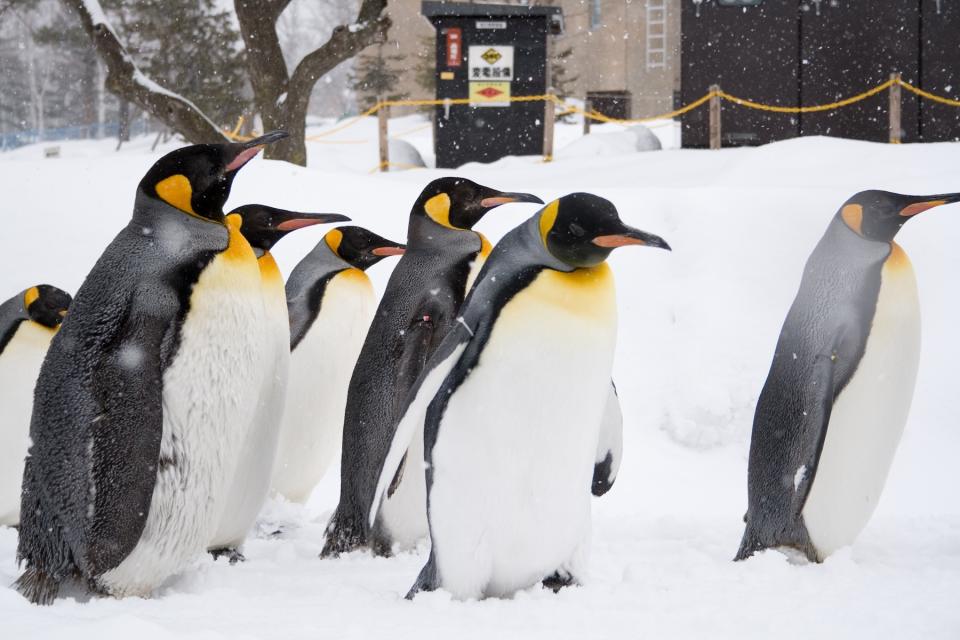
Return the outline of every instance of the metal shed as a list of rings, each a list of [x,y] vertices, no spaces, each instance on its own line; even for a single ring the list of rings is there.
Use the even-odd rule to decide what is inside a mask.
[[[532,155],[543,153],[544,101],[514,102],[510,98],[545,94],[547,87],[547,36],[562,32],[562,13],[560,7],[515,5],[475,4],[423,1],[421,11],[436,28],[436,99],[469,99],[469,104],[450,104],[436,106],[434,139],[437,167],[456,167],[468,162],[490,162],[509,155]]]

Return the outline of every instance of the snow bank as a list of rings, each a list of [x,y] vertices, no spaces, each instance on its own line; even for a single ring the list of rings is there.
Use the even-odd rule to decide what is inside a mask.
[[[625,221],[667,238],[674,252],[621,249],[611,258],[618,285],[620,330],[615,374],[625,417],[625,460],[616,486],[595,505],[592,573],[588,585],[555,595],[535,588],[507,601],[453,602],[442,592],[402,601],[424,560],[423,551],[388,560],[357,554],[333,561],[318,560],[324,524],[337,499],[336,470],[303,508],[273,504],[264,533],[284,524],[284,537],[250,540],[245,565],[233,567],[204,558],[193,570],[175,578],[151,600],[59,602],[51,609],[32,608],[13,591],[0,587],[0,625],[4,637],[138,638],[358,638],[381,637],[665,638],[956,637],[960,634],[960,504],[955,495],[960,432],[956,427],[958,285],[960,253],[949,250],[960,238],[960,206],[942,207],[909,223],[897,239],[914,261],[922,301],[924,347],[913,410],[877,513],[855,545],[818,566],[793,566],[776,553],[734,564],[746,502],[746,461],[752,412],[783,319],[796,291],[804,262],[838,205],[854,191],[873,187],[918,194],[960,190],[960,144],[888,145],[807,137],[759,148],[712,151],[674,150],[593,157],[511,158],[489,165],[469,165],[458,173],[500,189],[529,191],[547,199],[577,190],[589,190],[615,201]],[[44,160],[39,146],[2,154],[4,245],[0,290],[11,293],[41,281],[74,291],[105,245],[129,218],[136,183],[159,154],[138,140],[115,154],[106,142],[62,144],[63,158]],[[238,177],[230,203],[267,202],[283,207],[342,212],[388,237],[404,238],[409,207],[427,180],[457,172],[426,169],[370,175],[377,161],[375,143],[309,145],[310,169],[256,159]],[[305,229],[278,244],[278,260],[287,274],[325,230]],[[494,239],[535,211],[533,205],[509,205],[492,212],[478,227]],[[0,586],[16,579],[15,532],[0,529]],[[431,162],[429,129],[402,135]],[[376,285],[382,289],[394,260],[370,269]],[[559,126],[557,148],[580,135],[576,125]],[[391,121],[391,134],[422,127],[424,120]],[[360,140],[364,131],[349,129],[333,137]]]

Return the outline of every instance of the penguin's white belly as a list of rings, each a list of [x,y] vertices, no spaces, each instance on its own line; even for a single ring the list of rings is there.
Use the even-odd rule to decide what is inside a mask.
[[[402,551],[411,549],[421,540],[430,535],[426,511],[426,487],[423,463],[424,459],[424,438],[423,421],[417,427],[411,444],[406,453],[406,459],[400,482],[391,496],[385,496],[378,516],[379,520],[378,526],[383,527],[393,551]]]
[[[163,428],[158,474],[144,530],[134,550],[116,567],[99,577],[100,585],[114,596],[146,595],[173,574],[181,570],[205,550],[220,519],[234,468],[257,402],[261,375],[258,359],[263,352],[263,308],[259,270],[251,249],[246,245],[245,252],[229,249],[215,258],[202,273],[191,294],[190,306],[181,328],[180,345],[173,362],[163,374]]]
[[[475,368],[450,398],[433,451],[433,481],[430,494],[430,532],[441,586],[460,598],[507,595],[532,585],[559,570],[579,581],[585,572],[590,536],[590,489],[600,421],[609,389],[616,329],[616,314],[612,278],[605,264],[593,270],[595,280],[573,280],[578,285],[567,285],[565,278],[585,278],[588,274],[566,275],[548,270],[504,307]]]
[[[423,443],[423,428],[421,423],[418,427],[411,445],[407,452],[404,472],[392,496],[384,497],[380,513],[378,526],[383,528],[393,548],[398,551],[411,549],[422,539],[430,535],[426,511],[426,491],[425,478],[420,465],[424,458]],[[490,251],[489,242],[481,235],[482,248],[471,264],[466,282],[464,295],[468,294],[486,261]]]
[[[349,381],[374,314],[375,300],[373,289],[368,277],[361,270],[351,269],[334,276],[327,285],[319,314],[291,356],[289,381],[286,394],[286,404],[273,480],[273,489],[291,501],[304,503],[340,452],[344,417]]]
[[[4,412],[0,425],[0,526],[13,526],[19,524],[19,513],[24,462],[30,443],[29,437],[34,388],[42,363],[55,331],[28,320],[22,320],[0,356],[0,406]]]
[[[915,277],[905,254],[893,255],[884,267],[875,316],[862,359],[851,380],[835,401],[814,480],[802,512],[807,530],[820,558],[825,558],[838,548],[851,544],[869,520],[879,499],[908,415],[913,395],[920,353],[920,312]]]
[[[290,359],[289,344],[289,323],[282,280],[278,280],[264,294],[265,322],[263,359],[253,366],[261,370],[261,389],[247,437],[239,458],[219,525],[210,545],[211,549],[240,547],[253,526],[267,496],[276,455],[280,425],[282,420]]]

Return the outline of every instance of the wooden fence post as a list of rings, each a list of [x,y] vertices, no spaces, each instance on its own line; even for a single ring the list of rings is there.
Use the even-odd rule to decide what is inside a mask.
[[[554,95],[552,90],[547,91],[548,99],[544,100],[544,139],[543,148],[544,162],[551,162],[553,158],[554,144],[555,102],[551,99]]]
[[[379,171],[384,172],[389,171],[389,154],[388,131],[389,106],[382,106],[377,110],[378,122],[379,154]],[[379,96],[377,104],[382,104],[385,100]]]
[[[592,119],[588,116],[592,111],[592,101],[587,97],[584,102],[584,111],[585,113],[583,117],[583,135],[589,135],[592,123]]]
[[[710,149],[721,149],[721,99],[718,95],[720,91],[720,86],[716,84],[710,86],[709,91],[714,94],[710,99],[709,104],[709,145]]]
[[[900,73],[891,73],[890,78],[892,83],[889,89],[889,142],[892,144],[901,144],[901,125],[902,109],[901,96]]]

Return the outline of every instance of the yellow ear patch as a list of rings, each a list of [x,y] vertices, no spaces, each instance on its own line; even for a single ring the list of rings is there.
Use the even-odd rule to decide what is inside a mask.
[[[188,178],[181,174],[176,174],[158,182],[155,186],[155,190],[158,196],[167,203],[174,207],[190,214],[197,215],[192,206],[192,187]]]
[[[32,287],[25,292],[24,297],[24,308],[27,309],[39,298],[39,291],[37,287]]]
[[[554,200],[547,205],[543,210],[540,216],[539,223],[539,229],[542,241],[545,247],[547,242],[546,238],[548,234],[552,229],[557,217],[559,208],[559,200]]]
[[[323,237],[326,243],[333,253],[339,256],[339,246],[341,245],[343,238],[343,233],[338,229],[332,229]]]
[[[859,235],[863,236],[862,231],[863,209],[861,205],[857,204],[850,204],[843,207],[841,211],[841,216],[848,227]]]
[[[429,199],[424,205],[424,209],[428,216],[435,222],[447,228],[456,228],[450,222],[449,218],[450,214],[451,200],[448,194],[442,193]]]

